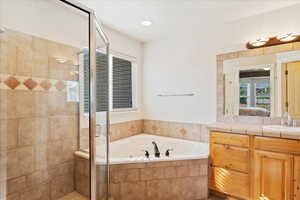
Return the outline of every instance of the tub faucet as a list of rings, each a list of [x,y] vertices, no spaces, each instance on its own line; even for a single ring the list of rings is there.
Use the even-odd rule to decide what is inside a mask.
[[[160,152],[157,145],[155,141],[152,141],[153,146],[154,144],[154,149],[155,157],[159,158],[160,156]]]

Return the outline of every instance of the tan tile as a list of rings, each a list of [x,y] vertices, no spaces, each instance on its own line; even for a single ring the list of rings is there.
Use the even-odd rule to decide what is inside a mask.
[[[15,194],[7,195],[5,200],[20,200],[20,194],[18,193]]]
[[[63,148],[61,149],[62,157],[61,155],[62,162],[67,161],[69,161],[73,159],[74,157],[74,153],[77,149],[77,142],[75,140],[71,139],[64,139],[63,142]]]
[[[48,152],[47,154],[48,148],[46,144],[37,144],[39,145],[35,145],[35,168],[38,170],[49,168],[47,167],[51,165],[48,164]]]
[[[178,166],[180,167],[176,167],[177,175],[179,177],[188,177],[190,174],[190,170],[188,166]]]
[[[35,156],[34,147],[32,146],[27,146],[29,147],[25,147],[18,149],[18,154],[19,160],[18,162],[19,168],[21,175],[26,175],[24,174],[32,173],[35,169]]]
[[[201,174],[201,166],[193,165],[195,166],[189,166],[189,176],[200,176]]]
[[[50,141],[61,140],[64,138],[65,132],[70,127],[66,127],[67,117],[63,117],[59,116],[60,117],[56,116],[58,117],[50,117],[49,120],[49,139]]]
[[[21,176],[21,177],[10,179],[7,180],[7,194],[9,194],[21,192],[25,189],[26,185],[26,184],[25,180],[26,182],[25,176]]]
[[[34,62],[33,59],[33,52],[30,50],[27,51],[23,49],[17,48],[17,52],[16,71],[16,75],[21,76],[32,76],[32,63]]]
[[[19,48],[25,51],[30,51],[32,48],[32,36],[19,32],[10,30],[8,30],[8,42],[12,43],[13,44]]]
[[[293,50],[299,50],[300,48],[300,42],[294,42],[293,45]]]
[[[34,118],[33,129],[35,137],[34,142],[36,144],[44,144],[48,142],[49,140],[49,131],[48,126],[49,128],[49,122],[48,117],[42,117],[38,118]]]
[[[145,198],[146,186],[145,182],[124,182],[126,183],[122,183],[121,186],[120,190],[121,198],[123,200],[144,200]]]
[[[58,62],[55,57],[50,57],[48,58],[49,60],[49,68],[48,66],[49,72],[48,71],[49,75],[50,80],[51,79],[60,80],[64,80],[65,76],[66,66],[65,64],[61,63]]]
[[[48,143],[47,150],[47,162],[50,167],[53,166],[54,166],[62,162],[63,158],[62,152],[61,152],[63,148],[63,142],[60,140],[56,140],[58,141],[55,141]]]
[[[255,56],[259,55],[263,55],[264,53],[263,48],[259,48],[255,49],[240,51],[239,53],[239,57]]]
[[[283,138],[294,139],[299,140],[300,138],[300,132],[288,131],[282,131],[281,134],[282,139]]]
[[[65,93],[61,92],[50,92],[48,96],[48,109],[49,115],[53,116],[58,115],[65,115],[66,103],[66,97]]]
[[[169,200],[174,199],[171,192],[170,187],[171,189],[171,180],[156,180],[152,181],[148,181],[147,184],[147,188],[146,199],[149,200]]]
[[[238,58],[239,54],[238,52],[230,52],[232,53],[228,53],[217,55],[217,60],[226,60],[231,59]]]
[[[169,136],[170,132],[170,128],[169,127],[170,123],[166,121],[157,121],[157,126],[159,127],[157,131],[157,134],[160,135],[165,136]]]
[[[120,195],[120,184],[116,184],[110,183],[110,193],[112,198],[116,200],[121,198]]]
[[[8,151],[7,158],[7,177],[9,178],[13,178],[33,172],[35,168],[34,163],[35,165],[34,156],[34,148],[31,146],[27,146],[29,147],[24,147],[13,150]]]
[[[7,178],[15,178],[21,175],[19,168],[19,159],[18,150],[14,149],[7,152]]]
[[[144,120],[144,131],[145,133],[154,134],[153,128],[154,122],[153,120]]]
[[[49,171],[47,170],[41,170],[37,171],[33,173],[26,175],[26,187],[34,187],[39,185],[45,182],[48,182],[50,180]]]
[[[52,179],[51,184],[51,189],[50,191],[51,195],[51,199],[57,199],[62,197],[74,191],[74,182],[73,175],[66,175],[58,177]]]
[[[128,169],[126,173],[126,176],[125,181],[130,182],[139,181],[140,179],[140,170],[138,169]]]
[[[283,52],[288,51],[292,51],[293,49],[293,44],[291,43],[287,44],[285,44],[273,46],[267,47],[264,48],[264,54],[269,54]]]
[[[32,67],[32,76],[35,77],[44,78],[48,78],[49,71],[48,64],[48,55],[42,51],[33,51],[32,54],[32,60],[33,58]]]
[[[8,120],[0,120],[0,124],[1,136],[0,135],[1,140],[0,143],[1,147],[0,149],[4,149],[2,150],[9,149],[13,149],[17,147],[18,143],[18,136],[19,120],[17,119],[12,119]]]
[[[35,102],[34,101],[33,93],[30,91],[15,91],[14,97],[13,101],[14,99],[16,106],[16,116],[21,118],[26,117],[32,117],[33,115],[33,110]]]
[[[119,171],[114,171],[111,176],[112,183],[120,183],[125,181],[127,174],[127,170],[117,170]]]
[[[36,200],[50,200],[50,188],[49,184],[45,183],[38,186],[33,187],[26,191],[21,194],[20,200],[29,200],[27,199]]]
[[[14,75],[16,74],[16,65],[17,51],[17,47],[14,45],[5,41],[0,41],[0,73]]]
[[[177,174],[176,167],[165,167],[164,170],[164,177],[167,178],[176,178],[177,176]]]
[[[19,144],[20,146],[33,145],[35,142],[35,133],[34,126],[35,122],[33,118],[21,118],[19,122]]]

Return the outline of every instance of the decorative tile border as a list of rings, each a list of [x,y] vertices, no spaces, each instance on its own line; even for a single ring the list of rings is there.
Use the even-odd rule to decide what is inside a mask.
[[[190,123],[176,122],[168,121],[154,120],[150,120],[144,119],[143,122],[143,132],[145,133],[164,136],[168,137],[177,138],[194,141],[208,142],[208,131],[205,125],[203,124]]]
[[[48,79],[42,78],[33,77],[19,76],[14,76],[7,74],[0,74],[0,90],[21,90],[42,91],[50,91],[48,92],[55,91],[65,91],[67,86],[67,81],[63,80]]]

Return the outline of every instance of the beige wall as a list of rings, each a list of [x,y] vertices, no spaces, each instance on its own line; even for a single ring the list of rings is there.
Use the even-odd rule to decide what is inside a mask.
[[[70,46],[36,37],[18,32],[11,31],[7,31],[0,36],[0,107],[1,149],[0,168],[1,180],[0,188],[1,199],[7,197],[12,199],[29,200],[33,199],[40,200],[54,200],[74,190],[73,174],[74,152],[77,148],[78,126],[78,103],[68,102],[66,95],[66,81],[77,81],[78,77],[71,72],[78,71],[78,67],[74,65],[78,64],[77,52],[80,50]],[[69,60],[66,64],[59,64],[55,59],[58,55]]]

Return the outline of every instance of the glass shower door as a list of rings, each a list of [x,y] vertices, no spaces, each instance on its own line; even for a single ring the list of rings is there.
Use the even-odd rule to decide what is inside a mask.
[[[101,198],[106,198],[107,184],[107,160],[104,156],[104,167],[101,173],[96,173],[96,140],[97,110],[92,105],[96,103],[96,44],[102,42],[101,48],[108,46],[101,33],[96,41],[96,30],[102,28],[96,26],[95,17],[92,11],[72,0],[0,0],[0,200],[20,199],[33,200],[59,200],[80,198],[98,200],[96,191],[101,191]],[[96,174],[106,188],[100,190],[96,182]],[[81,68],[86,60],[87,64],[85,70]],[[104,155],[108,146],[99,154]],[[106,125],[107,121],[106,114],[103,119]],[[86,57],[82,57],[83,52],[87,52]],[[101,88],[98,93],[101,94]]]

